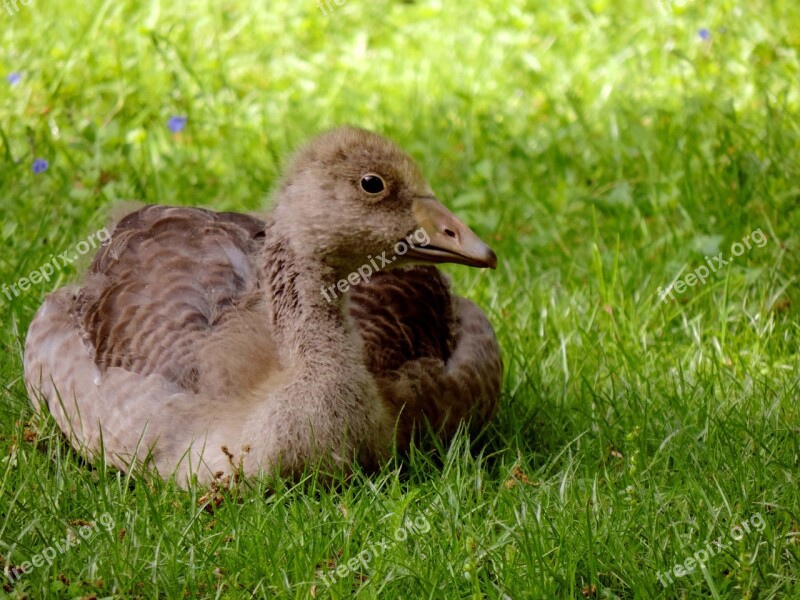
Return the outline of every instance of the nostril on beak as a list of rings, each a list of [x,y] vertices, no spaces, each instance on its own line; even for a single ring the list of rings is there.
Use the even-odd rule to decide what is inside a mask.
[[[446,235],[451,238],[456,239],[458,237],[456,233],[450,229],[447,229],[447,227],[444,231],[445,235]]]

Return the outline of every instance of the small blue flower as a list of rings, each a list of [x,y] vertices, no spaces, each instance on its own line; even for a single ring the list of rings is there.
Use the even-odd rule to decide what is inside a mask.
[[[178,133],[184,130],[189,119],[185,116],[172,116],[168,121],[167,125],[169,129],[172,133]]]
[[[711,32],[707,28],[703,28],[699,30],[698,34],[700,38],[704,41],[706,41],[710,40],[711,36]]]
[[[20,82],[22,75],[20,72],[12,72],[7,76],[7,80],[10,85],[13,86],[17,85]]]
[[[49,162],[44,159],[37,159],[33,161],[32,169],[34,173],[39,174],[45,172],[49,167]]]

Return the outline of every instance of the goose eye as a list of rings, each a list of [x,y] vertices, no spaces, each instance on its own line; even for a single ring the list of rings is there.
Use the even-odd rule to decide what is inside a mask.
[[[378,194],[385,190],[385,184],[382,178],[377,175],[371,174],[369,175],[365,175],[361,180],[361,186],[363,190],[369,194]]]

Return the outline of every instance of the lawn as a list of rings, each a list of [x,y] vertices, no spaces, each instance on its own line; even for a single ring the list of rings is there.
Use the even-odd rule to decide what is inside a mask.
[[[800,598],[800,296],[800,5],[794,0],[454,1],[276,0],[27,2],[0,6],[0,283],[20,291],[0,292],[0,567],[0,594],[15,598],[309,598]],[[446,266],[457,292],[482,305],[496,329],[507,368],[499,416],[477,441],[460,435],[450,446],[397,457],[377,475],[359,475],[331,487],[310,478],[297,485],[266,479],[238,483],[229,489],[181,489],[146,474],[132,477],[101,464],[87,465],[69,446],[51,419],[33,413],[22,381],[22,350],[28,324],[47,293],[79,277],[91,256],[87,244],[123,202],[166,203],[245,211],[264,209],[285,157],[313,134],[343,122],[374,129],[393,138],[417,159],[439,197],[498,252],[496,272]],[[19,282],[53,259],[59,266],[47,280]],[[57,258],[84,254],[67,266]]]

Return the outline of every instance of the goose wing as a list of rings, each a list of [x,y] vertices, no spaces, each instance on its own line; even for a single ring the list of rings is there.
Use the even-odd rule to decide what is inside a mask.
[[[407,446],[415,429],[425,429],[427,422],[446,437],[452,435],[462,421],[472,418],[474,425],[482,425],[495,414],[502,384],[503,365],[495,333],[483,312],[473,302],[451,295],[447,278],[436,267],[414,267],[376,273],[369,282],[352,288],[349,308],[363,339],[366,364],[378,383],[383,398],[398,416],[398,444]]]
[[[93,261],[86,282],[76,298],[74,311],[84,339],[92,350],[95,362],[101,371],[115,366],[143,375],[158,374],[192,392],[220,378],[218,366],[230,353],[214,352],[214,340],[224,331],[237,325],[234,321],[244,319],[259,302],[256,256],[264,231],[264,223],[256,218],[236,213],[218,213],[202,209],[160,206],[147,206],[126,216],[116,225],[109,243],[100,249]],[[216,356],[215,362],[209,365],[206,357],[209,353]],[[218,381],[212,387],[234,382]]]
[[[24,358],[26,379],[35,408],[42,400],[74,446],[92,457],[104,446],[107,458],[123,470],[135,457],[146,458],[151,448],[153,463],[167,475],[180,463],[197,432],[221,430],[222,426],[215,419],[236,409],[239,393],[280,367],[260,299],[255,258],[263,232],[263,222],[245,215],[218,213],[198,209],[148,206],[124,217],[115,227],[110,241],[97,253],[82,287],[68,286],[48,295],[29,327]]]

